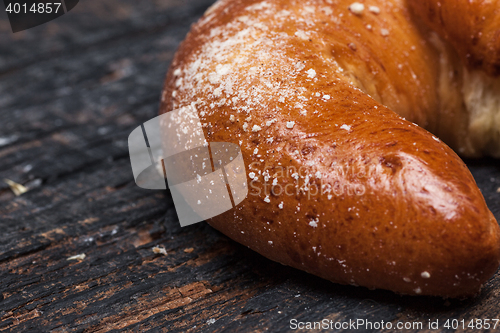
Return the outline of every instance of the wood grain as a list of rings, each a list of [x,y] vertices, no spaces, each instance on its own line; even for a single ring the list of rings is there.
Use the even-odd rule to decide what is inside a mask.
[[[204,223],[180,228],[168,191],[145,191],[134,184],[128,156],[127,136],[136,126],[156,115],[164,76],[176,48],[194,22],[213,1],[209,0],[174,1],[86,0],[66,15],[50,23],[16,34],[10,33],[5,12],[0,13],[0,179],[7,178],[24,185],[30,190],[17,198],[5,183],[0,183],[0,332],[103,332],[123,330],[139,332],[258,331],[289,331],[291,318],[303,321],[364,319],[381,322],[418,321],[439,320],[442,325],[447,319],[500,318],[499,302],[500,278],[498,274],[487,284],[479,297],[463,301],[426,297],[401,297],[390,292],[336,285],[308,274],[270,261],[227,238]],[[493,213],[500,220],[500,167],[497,160],[486,159],[467,162]],[[168,256],[153,253],[152,248],[157,245],[165,247]],[[85,260],[67,261],[69,256],[86,253]]]

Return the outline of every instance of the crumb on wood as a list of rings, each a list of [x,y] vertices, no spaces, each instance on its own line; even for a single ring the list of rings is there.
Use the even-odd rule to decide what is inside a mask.
[[[26,187],[21,184],[19,184],[9,179],[4,179],[4,182],[9,186],[13,193],[17,196],[19,196],[27,192],[28,190]]]
[[[152,248],[152,251],[156,254],[160,254],[167,255],[167,252],[165,248],[157,246],[156,246]]]
[[[80,261],[85,259],[86,258],[86,254],[82,253],[83,254],[80,254],[68,257],[67,260],[80,260]]]
[[[188,253],[192,253],[194,249],[192,248],[187,248],[183,250],[185,251],[183,252]]]

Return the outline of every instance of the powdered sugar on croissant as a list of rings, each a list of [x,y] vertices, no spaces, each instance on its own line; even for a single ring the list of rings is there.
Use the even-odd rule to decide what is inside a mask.
[[[208,221],[213,227],[269,258],[337,282],[394,290],[399,293],[453,296],[472,295],[495,272],[500,261],[500,230],[467,168],[458,157],[440,138],[465,155],[477,155],[490,152],[491,140],[479,145],[470,129],[472,123],[463,99],[483,99],[463,94],[463,80],[468,75],[451,47],[436,34],[415,23],[404,1],[367,1],[354,6],[352,1],[319,0],[315,1],[240,1],[218,1],[192,29],[176,55],[168,75],[162,99],[161,113],[188,106],[197,108],[207,140],[239,143],[248,170],[249,196],[236,208]],[[433,135],[415,124],[428,128]]]

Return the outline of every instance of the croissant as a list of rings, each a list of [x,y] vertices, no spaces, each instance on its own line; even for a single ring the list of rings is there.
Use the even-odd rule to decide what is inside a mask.
[[[175,55],[165,82],[160,114],[188,106],[197,109],[207,141],[239,144],[246,167],[249,192],[246,199],[234,208],[207,221],[214,228],[272,260],[303,270],[337,283],[391,290],[399,294],[459,297],[475,295],[498,268],[500,261],[500,229],[467,167],[450,147],[463,156],[500,155],[500,140],[498,30],[500,19],[495,1],[487,2],[412,0],[374,0],[358,2],[339,0],[218,0],[193,27]],[[459,19],[468,21],[456,30]]]

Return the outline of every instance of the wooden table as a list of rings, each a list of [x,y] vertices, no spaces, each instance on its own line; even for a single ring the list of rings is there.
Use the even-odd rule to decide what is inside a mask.
[[[463,301],[426,297],[402,297],[387,291],[370,291],[364,288],[337,285],[300,271],[270,261],[227,238],[204,223],[180,228],[169,192],[143,190],[134,184],[128,154],[127,137],[135,127],[156,115],[163,79],[174,51],[193,23],[214,0],[105,0],[82,0],[74,10],[54,21],[23,32],[12,34],[4,10],[0,16],[0,180],[5,178],[24,185],[29,191],[16,197],[4,181],[0,181],[0,332],[101,332],[114,330],[183,332],[190,331],[290,331],[290,320],[309,321],[331,320],[335,322],[363,319],[373,322],[422,322],[425,331],[429,321],[439,320],[441,331],[447,319],[499,319],[500,278],[498,274],[487,283],[479,297]],[[500,220],[500,169],[498,160],[467,161],[496,218]],[[157,245],[165,247],[168,255],[156,254],[151,249]],[[66,260],[77,254],[86,254],[84,260]]]

